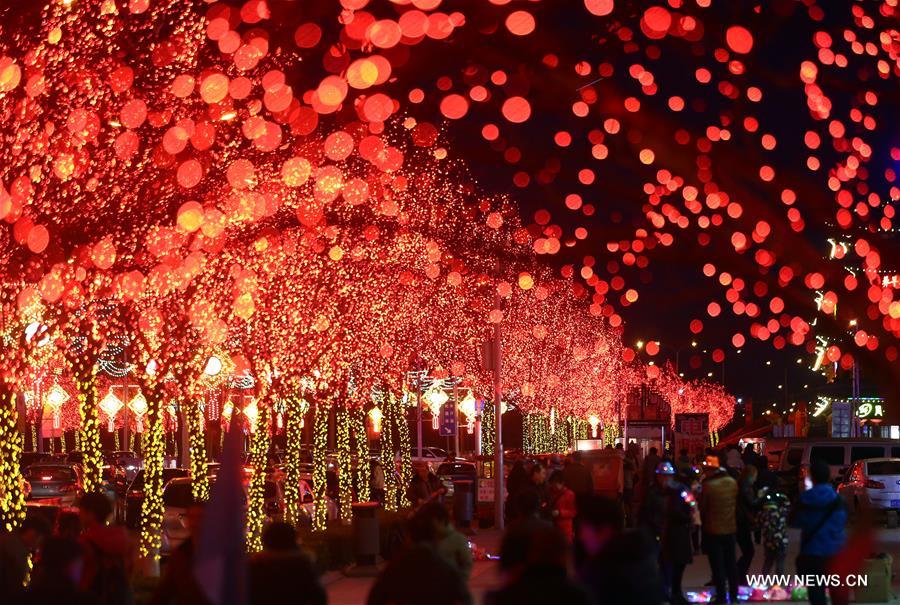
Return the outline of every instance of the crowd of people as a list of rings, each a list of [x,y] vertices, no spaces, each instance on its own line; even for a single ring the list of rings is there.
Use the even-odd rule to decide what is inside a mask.
[[[681,583],[685,568],[702,552],[708,558],[715,603],[736,602],[738,587],[751,570],[784,573],[789,523],[803,530],[797,572],[823,574],[845,541],[846,510],[831,485],[828,466],[815,461],[811,466],[812,488],[802,493],[792,510],[765,459],[749,447],[742,452],[732,447],[691,459],[684,450],[672,460],[651,448],[643,457],[635,445],[615,454],[621,465],[620,481],[613,497],[597,493],[593,466],[578,451],[569,456],[514,463],[508,475],[507,524],[499,555],[501,584],[485,597],[488,605],[565,603],[605,605],[687,604]],[[85,494],[78,503],[78,513],[62,513],[52,529],[40,516],[29,516],[18,529],[0,535],[0,601],[17,605],[57,602],[129,605],[134,602],[131,562],[136,559],[131,536],[124,527],[110,524],[111,504],[102,494]],[[474,601],[468,585],[474,562],[468,539],[457,530],[443,498],[443,487],[426,468],[420,468],[407,491],[414,508],[405,524],[402,544],[374,582],[368,597],[369,605],[465,605]],[[246,559],[246,603],[273,603],[277,597],[291,603],[325,604],[328,599],[310,557],[300,548],[295,527],[275,521],[264,530],[263,551]],[[205,506],[198,503],[189,508],[184,520],[192,535],[172,553],[148,601],[153,605],[208,603],[197,576],[195,554]],[[824,589],[809,587],[809,600],[815,605],[826,603]],[[831,593],[833,602],[840,602],[840,594]],[[759,545],[764,556],[755,556]]]

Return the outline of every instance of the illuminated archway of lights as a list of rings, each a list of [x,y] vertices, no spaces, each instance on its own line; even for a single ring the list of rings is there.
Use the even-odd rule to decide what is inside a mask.
[[[862,351],[895,364],[900,307],[883,261],[882,234],[893,231],[898,149],[877,135],[898,76],[897,6],[890,0],[827,9],[808,0],[787,15],[812,29],[791,79],[803,102],[786,108],[754,59],[761,46],[753,33],[766,15],[750,9],[723,16],[712,0],[658,4],[587,0],[562,10],[555,4],[404,2],[312,2],[300,12],[291,1],[78,0],[0,8],[0,247],[3,353],[0,428],[3,521],[14,525],[23,512],[15,468],[22,444],[16,430],[15,392],[30,393],[37,410],[46,390],[56,385],[70,395],[59,411],[62,430],[78,428],[79,443],[94,450],[110,421],[96,405],[120,376],[89,379],[114,343],[127,342],[131,375],[144,400],[149,486],[161,475],[162,430],[180,423],[197,432],[196,407],[210,424],[240,413],[246,430],[277,430],[284,400],[299,397],[313,405],[318,432],[330,407],[367,408],[374,388],[401,394],[408,370],[425,367],[435,378],[455,377],[478,394],[490,393],[490,377],[480,369],[478,346],[501,321],[506,339],[505,387],[527,414],[614,421],[616,398],[649,380],[668,398],[674,411],[709,411],[714,431],[729,421],[734,400],[716,385],[681,381],[667,368],[642,365],[621,341],[622,310],[642,300],[633,272],[649,270],[689,246],[711,251],[695,270],[723,287],[689,326],[696,333],[728,311],[741,319],[730,343],[739,348],[750,338],[816,350],[816,330],[807,304],[817,295],[821,323],[836,313],[856,316],[851,342],[826,341],[822,355],[846,369]],[[503,194],[476,178],[478,163],[509,166]],[[154,555],[160,500],[147,499],[144,552]],[[641,209],[630,223],[602,209],[606,193]],[[830,255],[814,249],[804,235],[813,226],[835,232]],[[774,106],[805,125],[798,141],[769,118]],[[862,83],[854,96],[830,86],[843,73]],[[781,147],[803,146],[803,166],[785,163]],[[126,412],[111,422],[138,432],[138,414]],[[90,477],[99,476],[99,451],[85,455]],[[561,38],[560,18],[583,24]],[[205,372],[214,356],[220,372]]]

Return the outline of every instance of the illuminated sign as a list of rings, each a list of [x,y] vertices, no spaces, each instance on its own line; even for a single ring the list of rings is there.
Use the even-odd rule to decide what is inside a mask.
[[[860,403],[859,404],[856,410],[857,417],[862,420],[878,420],[882,419],[884,415],[883,400],[879,399],[875,399],[871,400],[865,400]]]

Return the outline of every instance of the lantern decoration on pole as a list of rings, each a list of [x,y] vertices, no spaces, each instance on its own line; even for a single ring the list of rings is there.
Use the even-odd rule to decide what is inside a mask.
[[[440,424],[440,420],[439,416],[441,408],[449,399],[449,397],[445,391],[438,386],[434,386],[425,394],[424,398],[427,403],[432,414],[432,428],[436,430],[439,429]]]
[[[70,397],[68,393],[58,384],[54,384],[49,390],[45,399],[45,404],[51,409],[53,420],[53,430],[59,429],[61,425],[60,416],[60,410],[62,406]]]
[[[376,403],[374,407],[370,411],[369,409],[368,415],[373,433],[381,433],[382,427],[383,413]]]
[[[143,420],[148,411],[148,402],[142,393],[138,392],[130,401],[128,404],[129,409],[134,415],[136,430],[137,433],[143,433]]]
[[[591,434],[593,439],[596,439],[598,436],[598,428],[601,422],[599,417],[595,415],[591,415],[588,419],[588,422],[591,428]]]
[[[224,403],[221,413],[221,417],[225,422],[226,424],[230,423],[231,418],[234,411],[234,405],[230,399]]]
[[[108,431],[112,433],[115,429],[115,418],[119,411],[124,407],[124,403],[110,389],[107,394],[103,397],[99,403],[100,409],[107,415],[108,421]]]
[[[250,433],[255,433],[257,429],[257,422],[259,415],[259,410],[257,404],[256,399],[251,397],[249,403],[244,407],[243,412],[248,422]]]
[[[476,408],[476,400],[471,391],[469,391],[463,399],[459,403],[458,409],[466,417],[467,431],[468,434],[472,434],[474,431],[475,422],[477,413]]]

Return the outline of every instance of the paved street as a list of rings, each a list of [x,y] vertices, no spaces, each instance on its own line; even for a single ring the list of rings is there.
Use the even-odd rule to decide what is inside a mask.
[[[330,605],[356,605],[364,603],[373,580],[372,578],[348,578],[338,574],[331,574],[326,579]],[[876,552],[887,552],[893,556],[894,593],[896,597],[888,603],[896,604],[900,602],[896,595],[900,594],[900,534],[900,529],[889,529],[881,527],[877,533]],[[476,599],[476,603],[483,603],[485,593],[498,584],[499,580],[496,561],[475,562],[470,587]],[[697,556],[686,572],[684,585],[688,591],[704,591],[703,584],[711,577],[706,556]],[[484,546],[491,555],[499,551],[500,534],[492,530],[485,530],[472,538],[479,546]],[[799,543],[799,533],[792,531],[787,561],[787,573],[795,571],[793,563]],[[759,573],[762,563],[762,550],[757,550],[750,573]]]

